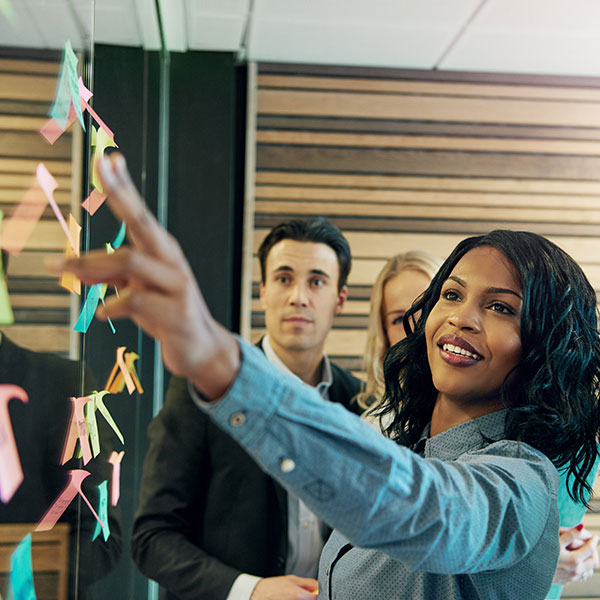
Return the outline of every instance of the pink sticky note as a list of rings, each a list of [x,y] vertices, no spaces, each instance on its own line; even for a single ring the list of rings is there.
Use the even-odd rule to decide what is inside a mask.
[[[124,360],[124,352],[126,348],[125,346],[118,348],[117,353],[117,362],[122,373],[128,392],[130,395],[135,391],[136,387],[128,368]]]
[[[93,215],[104,202],[107,196],[96,189],[94,189],[88,197],[83,201],[82,206],[84,209],[88,211],[90,215]]]
[[[113,466],[112,478],[111,487],[111,505],[116,506],[120,496],[120,471],[121,463],[124,453],[124,451],[119,452],[113,451],[109,457],[109,461]]]
[[[8,503],[20,485],[23,480],[23,473],[16,444],[8,410],[8,403],[13,398],[17,398],[26,404],[28,401],[28,397],[26,392],[19,386],[7,384],[2,384],[0,389],[0,498],[4,503]]]
[[[69,471],[69,481],[66,486],[46,512],[36,527],[34,531],[47,531],[53,528],[55,524],[78,493],[81,495],[96,519],[104,529],[104,525],[97,514],[89,501],[81,489],[81,485],[84,479],[91,474],[87,471],[78,469]]]
[[[80,98],[82,102],[88,102],[89,100],[93,95],[91,91],[87,89],[83,82],[81,75],[78,79],[79,92]]]
[[[83,456],[84,464],[87,464],[92,457],[84,413],[84,406],[93,399],[89,397],[71,397],[72,406],[70,423],[68,432],[64,442],[61,460],[61,464],[64,464],[73,457],[74,452],[77,440],[79,439],[81,451]]]
[[[78,249],[74,241],[64,218],[53,196],[53,192],[58,186],[56,181],[47,169],[42,163],[39,163],[36,170],[36,177],[50,204],[66,236],[70,243],[74,253],[77,253]]]
[[[39,132],[46,141],[52,145],[56,142],[56,141],[77,118],[77,115],[72,104],[71,104],[65,129],[63,130],[58,122],[54,118],[50,118],[42,127]]]
[[[15,255],[21,252],[43,213],[47,204],[47,199],[37,180],[36,179],[19,203],[10,218],[3,223],[1,237],[1,247],[11,254]]]

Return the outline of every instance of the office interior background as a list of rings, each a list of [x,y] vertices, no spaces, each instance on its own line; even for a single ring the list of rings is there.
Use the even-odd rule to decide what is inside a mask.
[[[65,220],[69,214],[82,226],[81,251],[102,247],[116,237],[119,226],[104,204],[92,215],[80,205],[94,190],[91,174],[96,148],[89,111],[73,124],[51,145],[39,135],[54,99],[67,40],[78,57],[78,73],[93,96],[88,102],[112,132],[148,205],[180,242],[216,319],[254,342],[264,332],[264,318],[258,302],[259,270],[255,252],[268,229],[285,218],[324,214],[343,230],[351,245],[353,261],[347,306],[337,318],[325,350],[339,365],[361,375],[371,285],[388,256],[412,249],[423,249],[444,258],[461,238],[499,228],[526,229],[549,237],[579,262],[597,291],[600,287],[600,3],[590,0],[224,0],[0,0],[0,208],[8,219],[31,186],[41,162],[58,183],[54,196]],[[129,557],[128,542],[146,446],[146,426],[162,404],[169,376],[162,367],[159,348],[130,322],[115,322],[115,329],[93,320],[84,334],[72,330],[89,289],[80,296],[64,289],[43,265],[48,256],[65,254],[65,232],[48,206],[21,252],[11,258],[7,275],[15,323],[1,328],[12,340],[28,348],[84,359],[101,384],[110,375],[118,346],[138,355],[136,367],[144,392],[116,394],[109,407],[124,436],[120,507],[125,546],[117,567],[96,585],[98,597],[157,599],[157,586],[138,573]],[[565,588],[564,598],[600,598],[600,575]],[[600,518],[590,511],[585,526],[599,533]]]

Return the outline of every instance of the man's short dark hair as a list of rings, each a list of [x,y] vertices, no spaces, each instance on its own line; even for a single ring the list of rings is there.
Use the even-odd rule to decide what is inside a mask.
[[[258,255],[261,268],[261,280],[264,285],[266,278],[266,262],[268,254],[274,245],[285,239],[289,239],[301,242],[323,243],[333,249],[337,257],[339,268],[338,291],[346,284],[351,266],[351,254],[349,245],[342,232],[325,217],[315,217],[307,219],[294,219],[282,222],[274,227],[264,239],[258,251]]]

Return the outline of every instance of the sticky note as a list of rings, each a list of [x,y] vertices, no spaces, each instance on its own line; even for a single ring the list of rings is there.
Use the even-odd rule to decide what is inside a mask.
[[[89,508],[96,519],[104,529],[104,525],[83,492],[81,486],[82,482],[91,474],[83,469],[69,470],[69,481],[63,490],[49,508],[35,528],[35,531],[46,531],[51,530],[75,497],[79,493]]]
[[[53,192],[59,186],[51,174],[43,164],[44,163],[39,163],[36,170],[36,177],[54,213],[70,243],[74,253],[78,253],[78,247],[75,243],[71,235],[71,233],[53,196]]]
[[[117,505],[120,495],[120,471],[122,459],[124,455],[124,451],[118,452],[113,451],[109,457],[109,461],[113,466],[112,478],[111,487],[111,502],[113,506]]]
[[[117,147],[114,141],[111,137],[101,126],[98,130],[94,130],[92,137],[91,144],[95,147],[92,164],[90,169],[91,173],[91,183],[99,192],[103,192],[101,184],[96,167],[97,162],[103,157],[105,149],[108,147]]]
[[[110,426],[118,437],[122,444],[124,444],[124,438],[121,432],[109,411],[104,402],[104,396],[110,393],[106,390],[98,392],[94,392],[91,396],[94,400],[95,405]]]
[[[107,541],[110,535],[110,531],[108,517],[108,483],[105,479],[102,483],[98,485],[99,499],[99,505],[98,512],[100,519],[96,524],[95,530],[93,535],[92,542],[96,539],[102,530],[104,541]]]
[[[61,458],[61,463],[63,465],[73,457],[77,441],[79,441],[84,463],[87,464],[92,457],[84,411],[84,406],[93,399],[89,397],[71,397],[70,400],[72,404],[69,428],[63,446],[63,450]]]
[[[10,324],[14,323],[14,317],[4,274],[2,263],[0,262],[0,324]],[[3,213],[0,209],[0,223],[1,225]]]
[[[2,384],[0,387],[0,463],[2,467],[0,470],[0,500],[5,503],[8,503],[20,485],[23,480],[23,473],[14,436],[8,408],[8,403],[12,398],[16,398],[22,402],[27,403],[28,399],[27,393],[19,386],[8,384]]]
[[[33,576],[31,544],[31,532],[25,536],[13,552],[10,561],[10,593],[14,600],[36,600]]]
[[[8,21],[13,25],[15,25],[17,21],[17,17],[13,7],[10,0],[0,0],[0,14],[3,14]]]
[[[108,135],[114,144],[114,134],[106,124],[102,120],[88,103],[89,100],[93,94],[85,87],[81,78],[79,78],[79,86],[81,103],[83,108],[89,112],[89,113],[96,122]],[[118,147],[116,143],[114,147]]]
[[[128,353],[124,358],[125,346],[117,348],[117,360],[104,388],[113,394],[121,392],[126,385],[130,395],[137,389],[140,394],[143,394],[143,389],[135,372],[134,363],[138,356],[136,353]]]
[[[95,413],[96,409],[94,397],[90,395],[90,402],[86,403],[84,407],[85,420],[89,437],[93,458],[97,457],[100,453],[100,442],[97,422]]]
[[[65,250],[65,257],[68,258],[80,255],[80,243],[81,231],[82,229],[75,219],[72,214],[69,214],[69,230],[72,238],[75,244],[76,252],[73,252],[70,242],[67,242]],[[64,272],[61,277],[60,282],[61,287],[79,295],[81,294],[81,282],[76,276],[68,272]]]
[[[63,52],[63,58],[60,69],[56,88],[54,101],[49,113],[50,117],[54,119],[60,129],[64,131],[66,129],[71,105],[71,91],[68,76],[65,54]]]
[[[101,290],[101,284],[96,284],[91,286],[88,290],[87,296],[83,305],[79,316],[73,330],[83,333],[86,333],[93,318],[100,298]]]
[[[45,209],[48,201],[38,181],[35,177],[33,182],[15,209],[11,217],[3,223],[1,233],[1,247],[11,254],[15,255],[21,252]]]
[[[94,189],[87,198],[83,201],[82,206],[89,214],[93,216],[106,199],[107,195],[99,191],[99,189]]]
[[[124,221],[123,221],[115,239],[111,244],[112,246],[115,250],[119,248],[122,244],[125,238],[126,232],[126,225]]]

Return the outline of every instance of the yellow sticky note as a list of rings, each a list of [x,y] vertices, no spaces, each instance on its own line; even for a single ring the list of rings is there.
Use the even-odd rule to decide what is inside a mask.
[[[96,147],[94,153],[91,163],[91,183],[99,192],[103,192],[103,190],[97,173],[96,166],[97,161],[101,159],[107,147],[116,147],[116,145],[107,132],[100,126],[92,135],[92,139],[91,143]]]
[[[73,256],[80,256],[80,251],[79,250],[80,246],[81,226],[77,223],[72,214],[69,214],[69,230],[77,251],[74,252],[70,242],[66,242],[65,257],[67,259]],[[79,295],[81,294],[81,283],[79,279],[71,273],[64,272],[61,277],[60,284],[62,287],[70,291]]]

